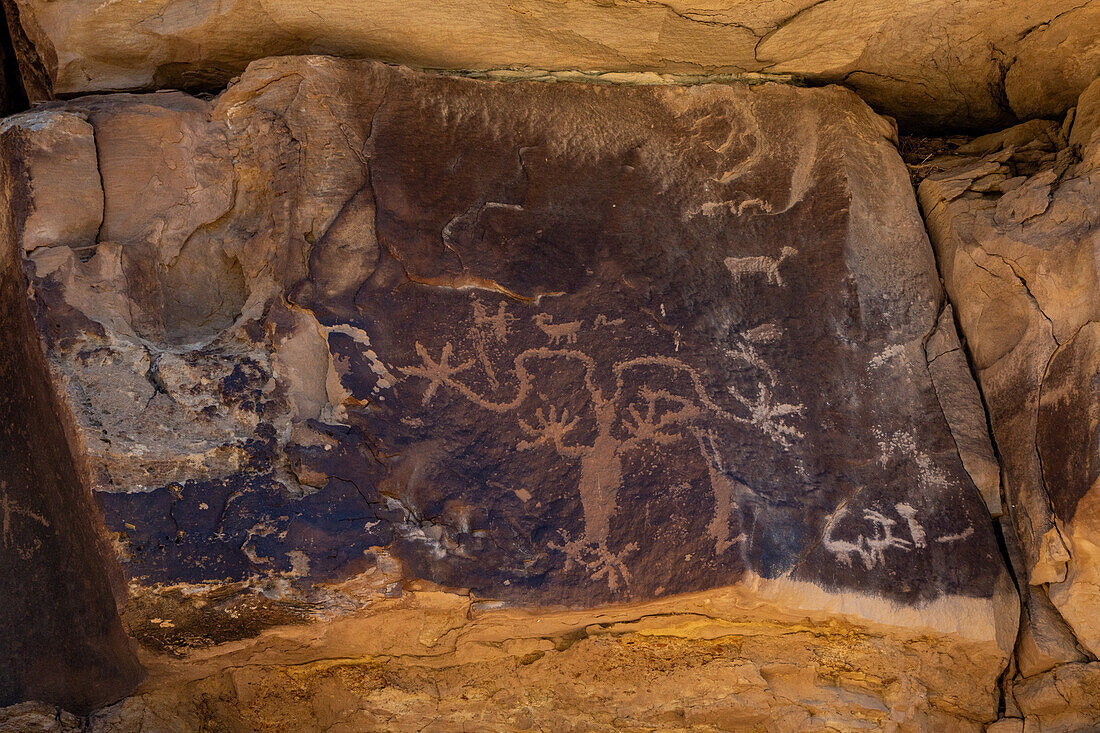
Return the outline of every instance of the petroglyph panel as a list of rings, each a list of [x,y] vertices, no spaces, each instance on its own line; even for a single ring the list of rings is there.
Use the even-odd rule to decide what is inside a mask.
[[[925,367],[923,344],[938,322],[942,293],[917,213],[904,167],[890,142],[894,130],[848,91],[777,86],[620,87],[486,82],[426,75],[384,65],[310,58],[261,61],[218,98],[206,103],[177,94],[66,101],[63,109],[87,119],[97,139],[110,241],[89,250],[40,245],[26,255],[42,334],[88,450],[96,492],[134,588],[187,583],[191,597],[226,587],[267,599],[261,610],[242,611],[219,596],[202,608],[226,611],[225,638],[301,613],[358,608],[371,593],[398,594],[402,580],[420,578],[508,603],[595,605],[732,586],[755,577],[811,582],[830,593],[851,592],[919,606],[951,594],[990,599],[1005,579],[984,505],[959,458]],[[119,176],[118,160],[154,156],[131,131],[142,123],[172,133],[171,167],[155,159],[157,206],[131,206],[144,183]],[[197,643],[181,628],[134,632],[163,645]],[[212,194],[195,199],[191,188],[206,175],[221,181]]]

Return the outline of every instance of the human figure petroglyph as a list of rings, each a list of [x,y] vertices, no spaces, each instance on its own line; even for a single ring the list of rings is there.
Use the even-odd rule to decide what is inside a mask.
[[[0,512],[2,527],[2,541],[5,549],[13,549],[25,559],[29,558],[40,544],[39,540],[34,540],[34,547],[30,548],[22,547],[16,543],[13,525],[13,518],[20,517],[36,522],[46,529],[51,527],[50,522],[40,515],[22,506],[5,493],[7,486],[6,482],[0,481]]]
[[[550,339],[551,345],[558,345],[563,340],[568,344],[576,343],[577,334],[584,322],[575,321],[558,324],[554,324],[551,314],[539,313],[534,316],[535,323]]]
[[[892,549],[906,552],[927,547],[928,542],[925,527],[916,519],[917,510],[907,503],[895,503],[893,510],[905,525],[905,529],[899,528],[899,521],[877,508],[864,508],[861,518],[872,526],[868,534],[860,533],[850,540],[839,539],[835,536],[838,526],[849,514],[849,508],[843,503],[827,518],[822,541],[823,546],[847,567],[851,567],[853,558],[857,556],[868,571],[887,562],[886,551]],[[974,533],[973,527],[967,527],[963,532],[939,536],[935,541],[940,544],[964,540]],[[909,538],[897,533],[899,531],[907,533]]]
[[[736,401],[746,409],[749,415],[747,420],[757,427],[779,445],[790,447],[794,440],[801,440],[805,435],[787,420],[802,416],[805,407],[801,404],[777,402],[772,395],[779,382],[778,374],[760,355],[753,343],[766,343],[775,338],[770,331],[761,331],[755,329],[747,334],[747,339],[726,350],[727,355],[758,370],[764,379],[756,384],[756,395],[750,397],[735,385],[728,385],[727,390]]]
[[[489,342],[506,342],[512,325],[517,319],[508,312],[504,303],[499,303],[496,312],[490,315],[485,306],[479,299],[475,298],[473,302],[473,313],[475,325],[480,327],[472,329],[472,339],[478,361],[484,370],[491,387],[495,389],[500,386],[489,354]]]
[[[700,450],[706,461],[715,504],[714,516],[708,527],[708,531],[715,542],[715,550],[719,555],[734,544],[745,540],[746,536],[742,533],[735,537],[730,537],[730,522],[739,485],[730,477],[726,471],[718,449],[713,431],[696,429],[691,431],[699,446]]]
[[[914,548],[923,548],[927,546],[926,535],[923,528],[916,520],[916,510],[910,505],[906,503],[899,503],[894,506],[896,511],[906,522]]]
[[[739,280],[745,276],[759,274],[763,274],[767,283],[772,285],[785,286],[779,267],[783,261],[797,254],[797,249],[784,245],[778,257],[768,256],[726,257],[723,263],[734,277]]]
[[[517,450],[550,449],[579,468],[577,488],[583,514],[583,531],[579,537],[562,536],[562,544],[552,546],[566,554],[566,568],[582,566],[593,579],[605,579],[612,591],[630,584],[630,574],[624,560],[638,548],[634,544],[615,550],[611,545],[611,522],[618,509],[618,496],[623,484],[625,457],[645,444],[670,447],[685,440],[698,448],[706,466],[715,502],[714,520],[707,526],[719,554],[743,539],[745,535],[731,536],[730,527],[738,486],[724,467],[716,433],[704,426],[704,419],[751,425],[785,448],[802,435],[788,420],[801,415],[802,406],[778,403],[772,399],[778,376],[749,343],[726,354],[762,374],[757,396],[750,398],[729,387],[734,409],[721,406],[711,396],[696,370],[676,357],[659,355],[629,358],[610,366],[611,385],[599,384],[597,361],[583,349],[557,346],[562,341],[575,344],[582,321],[554,324],[548,315],[538,314],[531,320],[552,340],[549,346],[524,349],[513,358],[507,373],[482,368],[489,390],[474,389],[476,374],[469,371],[482,360],[477,351],[494,325],[484,307],[475,305],[473,325],[465,341],[475,353],[475,359],[456,358],[454,342],[445,343],[437,360],[421,342],[414,346],[422,363],[396,368],[397,372],[426,381],[422,403],[426,405],[443,388],[482,408],[498,414],[514,413],[523,438],[517,442]],[[582,404],[573,408],[537,402],[537,369],[551,366],[563,374],[568,363],[580,368]],[[663,387],[651,386],[654,373],[662,374]]]
[[[499,342],[507,341],[511,326],[518,320],[508,311],[504,302],[499,303],[496,312],[490,315],[485,306],[479,299],[475,298],[472,305],[475,325],[486,327],[494,339]],[[479,334],[483,332],[479,330]]]

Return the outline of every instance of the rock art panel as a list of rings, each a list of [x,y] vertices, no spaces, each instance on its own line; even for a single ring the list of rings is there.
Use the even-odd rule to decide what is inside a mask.
[[[625,87],[487,82],[423,74],[375,63],[304,57],[260,61],[209,103],[178,93],[92,97],[49,105],[10,121],[11,132],[32,139],[17,186],[47,202],[64,198],[56,187],[79,185],[84,199],[102,202],[102,220],[89,244],[87,222],[53,225],[65,237],[51,246],[28,218],[16,230],[54,380],[67,395],[96,496],[130,582],[127,628],[148,648],[179,653],[288,622],[366,611],[416,581],[463,590],[504,607],[589,609],[728,589],[777,607],[940,635],[946,645],[966,643],[990,660],[975,687],[984,702],[961,712],[939,699],[918,705],[976,725],[993,717],[997,668],[1015,637],[1016,596],[997,549],[987,510],[942,409],[928,341],[950,330],[935,265],[889,125],[846,90],[759,86]],[[82,151],[90,134],[98,157],[72,156],[73,177],[54,176],[50,146]]]
[[[904,4],[851,0],[750,2],[727,0],[700,5],[682,2],[499,2],[404,0],[240,0],[196,3],[189,0],[4,0],[26,87],[34,100],[90,92],[166,88],[209,91],[220,88],[253,60],[282,54],[319,53],[404,63],[422,68],[472,70],[527,69],[590,73],[606,80],[660,83],[659,74],[680,74],[685,79],[713,74],[790,74],[817,83],[844,83],[881,111],[909,125],[928,127],[988,127],[1063,113],[1100,70],[1100,56],[1095,43],[1100,17],[1094,3],[1063,0],[956,3],[939,0]]]

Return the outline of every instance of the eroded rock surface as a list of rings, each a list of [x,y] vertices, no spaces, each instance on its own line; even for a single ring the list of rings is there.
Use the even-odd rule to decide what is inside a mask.
[[[387,60],[423,67],[471,70],[526,68],[530,69],[697,74],[760,72],[798,75],[817,83],[846,83],[874,106],[906,123],[929,126],[990,126],[1063,113],[1100,70],[1100,5],[1078,0],[1010,1],[990,3],[931,0],[909,3],[857,0],[658,2],[524,0],[519,2],[460,0],[232,0],[224,3],[174,0],[5,0],[27,87],[37,98],[95,91],[162,88],[217,89],[254,59],[288,53],[320,53]]]
[[[920,184],[920,197],[945,280],[982,387],[1004,469],[1009,521],[1005,526],[1011,550],[1018,534],[1017,574],[1023,585],[1025,620],[1017,647],[1020,709],[1043,730],[1074,730],[1100,723],[1095,707],[1095,671],[1086,663],[1100,652],[1100,565],[1096,550],[1100,537],[1096,426],[1100,412],[1097,384],[1100,350],[1098,270],[1100,203],[1100,83],[1094,81],[1062,124],[1040,120],[976,139],[935,164],[939,170]],[[1059,698],[1062,712],[1050,707]]]
[[[660,633],[688,646],[661,670],[695,665],[703,647],[718,640],[717,666],[693,673],[719,688],[737,677],[760,697],[767,722],[801,730],[840,724],[974,730],[997,716],[997,680],[1015,638],[1017,605],[976,480],[989,495],[991,449],[980,440],[980,401],[954,357],[958,343],[891,126],[847,90],[761,86],[627,87],[487,82],[427,75],[379,64],[310,57],[263,60],[210,103],[178,93],[93,97],[45,106],[8,122],[24,173],[9,181],[33,201],[16,230],[53,376],[70,404],[93,487],[131,585],[125,623],[143,645],[155,680],[127,706],[151,706],[186,729],[194,712],[171,695],[186,676],[227,710],[259,703],[220,671],[245,644],[251,669],[360,656],[310,682],[345,689],[356,679],[385,695],[427,694],[414,668],[433,654],[457,681],[483,638],[500,675],[546,658],[548,690],[588,663],[651,670],[650,657],[618,658],[622,644],[648,643],[647,617],[670,617]],[[433,696],[446,721],[501,722],[537,698],[534,679],[506,699],[486,690],[475,711],[446,685]],[[639,719],[671,710],[718,728],[740,708],[684,712],[685,692],[659,673]],[[861,645],[829,642],[824,629],[914,658],[910,664],[872,662]],[[410,706],[395,699],[345,714],[399,715]],[[421,598],[450,609],[438,627],[428,623]],[[614,727],[597,705],[577,719]],[[574,692],[538,697],[545,712]],[[612,678],[584,685],[620,695]],[[156,653],[181,656],[197,667],[174,666]],[[545,617],[558,636],[531,628]],[[452,592],[413,591],[427,581]]]
[[[82,465],[70,448],[72,426],[67,406],[58,404],[27,301],[27,287],[13,229],[23,224],[34,200],[21,185],[20,151],[28,136],[9,131],[3,138],[5,215],[0,223],[5,238],[0,247],[0,598],[0,706],[40,697],[82,713],[127,694],[140,677],[140,669],[122,627],[111,586],[110,565],[100,519],[81,479]]]

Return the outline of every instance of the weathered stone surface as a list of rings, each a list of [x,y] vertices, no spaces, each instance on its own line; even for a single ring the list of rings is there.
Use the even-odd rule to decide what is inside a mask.
[[[8,733],[76,733],[81,730],[81,721],[74,715],[62,709],[39,702],[32,701],[17,704],[0,709],[0,729]]]
[[[256,644],[200,659],[162,664],[153,676],[170,682],[143,686],[142,693],[95,714],[90,730],[117,733],[141,729],[142,722],[158,731],[187,732],[220,725],[231,730],[438,731],[463,730],[660,730],[679,731],[982,730],[961,712],[985,707],[990,690],[972,684],[996,660],[982,643],[965,642],[954,648],[957,664],[928,663],[944,647],[923,633],[897,635],[897,629],[854,624],[817,614],[790,614],[769,603],[759,607],[755,618],[744,615],[745,596],[722,594],[677,598],[592,612],[483,611],[467,597],[435,592],[415,592],[376,604],[370,617],[346,618],[323,627],[280,628]]]
[[[1100,70],[1100,53],[1095,42],[1100,25],[1100,10],[1094,3],[1060,0],[957,3],[941,0],[902,4],[869,0],[781,1],[717,0],[705,3],[529,0],[508,3],[467,0],[232,0],[224,3],[172,0],[5,0],[31,96],[96,91],[159,88],[208,89],[220,87],[253,60],[283,53],[321,53],[400,62],[428,68],[479,70],[512,68],[698,74],[757,72],[795,74],[817,83],[845,83],[878,108],[906,123],[930,126],[988,126],[1063,113]]]
[[[1094,663],[1065,664],[1043,674],[1017,682],[1011,688],[1010,692],[1024,714],[1024,730],[1063,733],[1071,731],[1096,731],[1100,715],[1100,664]]]
[[[991,445],[984,407],[968,363],[966,354],[958,339],[952,307],[947,303],[941,312],[937,326],[925,344],[926,359],[936,393],[965,468],[979,490],[992,516],[1000,516],[1002,512],[1001,502],[1000,467]]]
[[[3,195],[5,216],[0,221],[3,240],[0,244],[0,600],[0,705],[31,699],[47,699],[81,713],[127,694],[141,674],[121,624],[110,582],[101,522],[80,479],[81,467],[70,450],[68,406],[58,405],[27,301],[27,289],[13,228],[25,224],[30,237],[38,236],[32,194],[21,184],[23,151],[33,157],[38,149],[27,141],[39,132],[7,131],[0,144],[5,162]]]
[[[1095,551],[1100,538],[1097,437],[1100,396],[1097,391],[1100,351],[1097,230],[1100,225],[1100,82],[1092,83],[1063,125],[1038,121],[977,139],[937,165],[943,169],[920,184],[920,197],[951,300],[955,305],[990,413],[994,435],[1004,466],[1009,513],[1022,544],[1016,575],[1032,587],[1023,589],[1025,613],[1017,654],[1020,674],[1029,677],[1046,673],[1048,682],[1072,668],[1100,652],[1100,559]],[[1070,702],[1093,726],[1100,722],[1091,708]],[[1082,729],[1042,718],[1041,730]],[[1072,694],[1095,696],[1094,683]]]
[[[49,209],[71,187],[103,217],[89,246],[89,207],[48,217],[25,214],[15,234],[55,380],[72,407],[92,485],[130,581],[127,629],[144,644],[155,681],[119,715],[146,704],[173,716],[208,714],[188,708],[171,692],[187,674],[226,709],[261,703],[240,697],[245,684],[198,660],[234,654],[245,644],[251,665],[315,664],[335,656],[392,657],[406,676],[425,654],[453,671],[477,661],[456,639],[524,639],[506,652],[494,674],[511,675],[525,655],[546,652],[543,634],[517,631],[525,621],[558,618],[562,635],[598,624],[627,624],[565,659],[551,655],[545,681],[647,637],[645,617],[718,624],[705,638],[732,640],[740,623],[768,631],[699,674],[713,686],[755,689],[768,723],[802,729],[815,715],[906,728],[977,729],[996,714],[996,681],[1015,640],[1017,600],[972,475],[989,484],[988,450],[973,442],[980,409],[961,372],[948,364],[955,337],[892,128],[850,92],[778,85],[707,85],[693,88],[510,84],[431,76],[368,62],[282,57],[257,63],[234,86],[209,103],[177,93],[83,98],[13,118],[6,134],[27,143],[25,174],[10,183]],[[639,718],[678,708],[685,724],[721,727],[745,713],[746,698],[685,712],[692,692],[655,678],[655,708],[636,707]],[[861,657],[863,647],[783,638],[804,619],[864,635],[913,663]],[[445,625],[431,632],[411,582],[462,590],[431,595],[449,608]],[[325,637],[334,628],[339,644],[294,645],[256,636],[264,628],[305,620],[288,638]],[[838,668],[862,671],[862,681],[808,663],[838,654]],[[520,702],[498,700],[477,715],[516,715]],[[612,727],[606,708],[587,707],[578,720]],[[953,436],[937,394],[968,395],[953,406]],[[447,721],[477,712],[448,691],[435,693],[464,710]],[[603,680],[600,696],[621,695],[622,680]],[[366,712],[409,709],[398,697]],[[697,638],[673,668],[701,651]],[[155,652],[188,656],[183,668]]]

